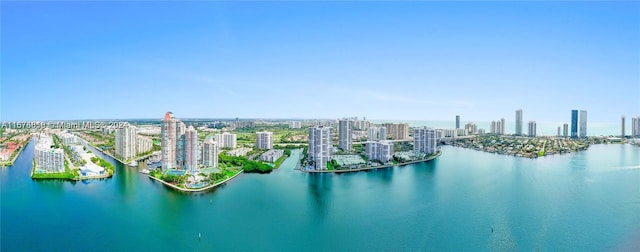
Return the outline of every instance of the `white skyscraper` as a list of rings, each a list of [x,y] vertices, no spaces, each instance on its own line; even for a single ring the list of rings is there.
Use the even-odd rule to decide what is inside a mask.
[[[625,129],[625,117],[624,114],[621,118],[621,138],[624,138],[626,134]]]
[[[385,127],[379,127],[378,130],[378,139],[381,140],[386,140],[387,138],[387,128]]]
[[[522,135],[523,117],[522,119],[523,112],[522,109],[518,109],[517,111],[516,109],[516,130],[515,135],[520,136]]]
[[[632,136],[635,137],[640,137],[640,116],[638,117],[633,117],[632,120]]]
[[[536,135],[536,122],[534,121],[529,121],[528,124],[528,136],[531,137],[535,137]],[[559,127],[558,130],[559,132]]]
[[[221,134],[216,134],[214,137],[216,141],[221,148],[232,148],[232,149],[237,147],[237,136],[236,134],[232,134],[228,132],[225,132]]]
[[[139,154],[147,152],[152,150],[153,146],[153,141],[151,138],[140,136],[136,136],[136,154]]]
[[[377,161],[384,164],[390,161],[393,157],[394,150],[393,147],[394,147],[392,142],[385,140],[380,141],[369,141],[365,143],[366,152],[368,159],[372,161]]]
[[[351,120],[347,119],[342,119],[344,120],[339,120],[338,131],[339,129],[339,147],[344,151],[351,151],[352,144],[351,137],[351,130],[353,126],[353,122]]]
[[[185,133],[184,157],[184,168],[192,173],[196,173],[198,169],[198,134],[196,130],[195,130],[193,126],[189,126]]]
[[[368,141],[375,141],[379,140],[378,135],[379,137],[379,131],[377,127],[370,127],[368,130]]]
[[[565,138],[569,136],[569,125],[568,123],[564,123],[563,126],[563,137],[565,137]]]
[[[499,134],[503,135],[506,134],[505,127],[506,126],[505,119],[503,118],[501,118],[500,123],[500,130]]]
[[[51,136],[42,134],[39,137],[38,141],[35,146],[34,156],[36,168],[45,172],[64,172],[64,153],[63,149],[59,148],[52,148],[53,140]]]
[[[137,131],[136,127],[129,125],[115,130],[115,153],[117,157],[124,159],[122,160],[127,160],[132,158],[136,156],[137,152],[136,151],[136,143],[137,145],[136,137]]]
[[[264,131],[265,132],[257,132],[256,135],[256,146],[258,149],[265,150],[272,149],[273,147],[273,133]]]
[[[331,155],[332,144],[331,127],[317,126],[309,128],[309,133],[308,156],[310,162],[316,170],[327,170],[327,162],[329,162]]]
[[[428,154],[432,154],[436,153],[437,142],[436,139],[436,132],[434,129],[424,128],[416,128],[414,131],[414,151],[421,152]]]
[[[582,138],[586,138],[587,136],[587,111],[585,110],[580,110],[579,119],[579,136]]]
[[[202,150],[203,154],[202,155],[203,165],[206,167],[217,167],[218,165],[218,150],[216,142],[211,138],[206,138],[203,144]]]

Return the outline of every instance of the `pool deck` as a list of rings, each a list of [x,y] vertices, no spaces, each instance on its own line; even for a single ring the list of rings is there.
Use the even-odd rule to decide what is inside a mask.
[[[381,169],[388,168],[396,166],[402,166],[410,164],[417,163],[426,162],[434,159],[438,157],[443,153],[438,151],[437,155],[434,156],[426,159],[413,161],[402,163],[385,165],[360,168],[353,169],[337,170],[313,170],[297,169],[303,172],[312,173],[341,173],[354,172],[370,170],[377,169]]]
[[[236,174],[235,175],[220,182],[211,185],[196,189],[192,189],[180,187],[164,181],[160,179],[154,177],[150,175],[147,176],[152,179],[153,179],[162,183],[167,186],[180,191],[187,192],[199,192],[208,190],[217,187],[217,186],[226,182],[234,178],[243,173],[243,170],[242,170]]]

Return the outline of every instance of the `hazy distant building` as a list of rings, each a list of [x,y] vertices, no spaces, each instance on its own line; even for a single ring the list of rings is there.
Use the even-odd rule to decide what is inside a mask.
[[[460,127],[460,116],[458,115],[456,115],[456,129],[459,129]]]
[[[233,149],[237,147],[237,136],[238,135],[227,132],[222,133],[214,135],[214,139],[218,144],[221,148],[229,148]]]
[[[34,156],[36,167],[39,170],[52,173],[63,172],[65,171],[64,162],[64,153],[63,149],[59,148],[52,148],[53,144],[53,140],[51,136],[47,135],[41,134],[35,146],[35,151]]]
[[[528,136],[531,137],[535,137],[536,135],[536,122],[534,121],[529,121],[528,124]]]
[[[566,122],[564,125],[563,123],[563,137],[565,137],[565,138],[569,136],[569,126]]]
[[[561,126],[558,126],[557,129],[557,135],[555,136],[560,137],[561,135]]]
[[[491,124],[490,129],[490,133],[495,134],[501,135],[505,134],[505,120],[506,119],[502,118],[498,121],[492,121]]]
[[[263,132],[257,132],[256,135],[256,146],[258,149],[265,150],[272,149],[273,147],[273,134],[274,133],[265,131]]]
[[[624,114],[621,118],[621,138],[625,138],[625,117]]]
[[[385,123],[381,125],[386,128],[386,132],[388,137],[399,140],[406,139],[408,139],[409,135],[409,127],[407,123],[401,123],[397,124],[391,123]]]
[[[216,142],[210,137],[206,138],[203,144],[202,151],[202,160],[203,166],[208,167],[217,167],[218,165],[218,150]]]
[[[310,162],[316,170],[327,170],[327,163],[330,159],[332,154],[332,140],[331,127],[317,126],[309,128],[308,153],[308,158]]]
[[[516,130],[515,135],[520,136],[522,135],[523,119],[523,113],[522,109],[518,109],[517,111],[516,109]]]
[[[381,140],[386,140],[387,138],[387,129],[384,127],[379,127],[378,130],[378,139]]]
[[[352,142],[351,135],[351,131],[353,127],[353,121],[346,119],[342,119],[344,120],[339,120],[338,126],[339,148],[340,148],[344,151],[351,151]]]
[[[638,117],[633,117],[632,120],[632,136],[635,137],[640,137],[640,116]]]
[[[185,159],[184,164],[184,169],[185,169],[192,173],[196,173],[198,169],[198,152],[199,154],[198,145],[198,134],[196,130],[195,130],[193,126],[189,126],[189,127],[185,132],[185,138],[184,155]]]
[[[295,129],[303,127],[302,126],[302,122],[298,121],[289,121],[288,124],[289,128]]]
[[[477,134],[477,126],[472,122],[470,122],[465,125],[465,130],[467,134]]]
[[[368,130],[368,141],[375,141],[379,140],[379,131],[377,127],[370,127]]]
[[[580,138],[586,138],[587,136],[587,111],[585,110],[580,110],[579,119],[579,134]]]
[[[491,121],[490,128],[490,132],[491,134],[495,134],[498,132],[496,131],[497,125],[496,121]]]
[[[421,152],[429,154],[432,154],[436,153],[437,142],[436,137],[436,132],[434,129],[424,128],[416,128],[413,135],[414,139],[414,151]]]
[[[119,128],[115,130],[115,155],[125,160],[131,159],[136,156],[137,152],[136,151],[136,143],[137,145],[136,137],[137,131],[136,127],[130,125],[126,125],[125,127]]]
[[[578,136],[578,110],[572,110],[571,113],[571,138],[577,138]]]
[[[67,145],[74,144],[79,142],[77,137],[74,135],[70,133],[67,132],[65,133],[60,134],[60,138],[61,138],[63,144]]]

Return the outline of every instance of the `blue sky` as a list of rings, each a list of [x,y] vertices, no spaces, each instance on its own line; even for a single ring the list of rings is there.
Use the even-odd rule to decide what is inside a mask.
[[[517,108],[524,109],[524,121],[569,121],[570,109],[587,109],[590,122],[618,122],[621,114],[629,117],[640,114],[640,2],[632,2],[241,2],[49,2],[1,2],[1,100],[0,121],[129,118],[160,118],[168,110],[180,118],[332,118],[348,116],[398,120],[453,120],[458,113],[464,120],[488,121],[504,117],[512,121]]]

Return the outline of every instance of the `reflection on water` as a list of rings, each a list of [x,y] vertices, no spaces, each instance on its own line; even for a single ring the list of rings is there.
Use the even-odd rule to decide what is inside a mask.
[[[324,217],[328,213],[326,212],[329,204],[332,187],[332,174],[328,173],[307,173],[308,191],[311,199],[313,200],[314,206],[313,208],[317,210],[319,216]]]

